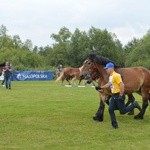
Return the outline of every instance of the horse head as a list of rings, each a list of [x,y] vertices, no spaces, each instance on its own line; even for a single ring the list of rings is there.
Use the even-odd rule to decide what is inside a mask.
[[[105,57],[105,59],[101,56],[99,56],[95,54],[89,54],[86,58],[84,62],[83,61],[83,65],[80,71],[80,76],[83,78],[88,74],[90,73],[92,77],[94,73],[97,77],[96,73],[100,72],[99,71],[97,65],[100,64],[106,64],[108,61]],[[107,62],[105,61],[107,60]]]
[[[94,54],[89,54],[85,60],[83,64],[83,66],[80,72],[80,76],[85,76],[88,72],[89,74],[89,70],[92,74],[93,73],[97,72],[100,76],[102,73],[103,70],[104,72],[104,67],[107,63],[112,62],[114,64],[115,68],[116,68],[120,67],[116,65],[113,61],[106,57],[101,56]]]
[[[83,63],[83,65],[81,69],[80,70],[80,78],[84,78],[83,79],[90,74],[91,74],[92,69],[93,71],[94,64],[91,60],[87,58]]]

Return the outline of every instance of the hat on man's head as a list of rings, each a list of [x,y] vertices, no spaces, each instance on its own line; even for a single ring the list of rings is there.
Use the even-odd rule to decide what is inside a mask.
[[[105,67],[104,68],[104,69],[113,68],[114,68],[114,64],[110,62],[111,63],[107,63]]]

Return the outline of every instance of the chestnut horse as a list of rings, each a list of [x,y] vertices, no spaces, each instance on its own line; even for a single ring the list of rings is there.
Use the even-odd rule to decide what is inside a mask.
[[[79,80],[79,85],[81,83],[82,79],[80,77],[80,71],[82,67],[79,68],[68,67],[64,68],[60,74],[60,76],[55,80],[58,81],[62,81],[62,85],[65,79],[69,84],[70,86],[71,84],[71,82],[69,81],[74,80],[72,81],[77,80]]]
[[[150,71],[147,69],[143,67],[135,67],[125,68],[117,67],[115,64],[115,71],[121,74],[125,87],[125,94],[127,94],[132,97],[133,96],[132,93],[135,92],[139,93],[142,97],[143,102],[142,107],[142,108],[139,113],[139,114],[134,117],[136,119],[143,119],[146,109],[148,105],[148,100],[150,100]],[[109,81],[109,77],[104,68],[104,67],[108,62],[112,62],[115,63],[113,61],[105,57],[99,56],[94,54],[90,54],[86,59],[81,70],[80,75],[82,76],[88,72],[90,69],[91,71],[96,70],[99,74],[99,86],[101,86],[105,84]],[[102,107],[103,108],[99,111],[104,111],[104,103],[109,95],[110,95],[110,88],[106,89],[100,90],[100,107]],[[103,119],[104,118],[101,118],[101,122]],[[103,114],[103,112],[100,113]]]

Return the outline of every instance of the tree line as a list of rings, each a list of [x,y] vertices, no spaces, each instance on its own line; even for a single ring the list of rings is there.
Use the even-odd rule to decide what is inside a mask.
[[[114,33],[107,31],[107,29],[102,29],[104,30],[98,28],[92,27],[87,31],[82,31],[79,29],[77,27],[73,33],[70,32],[68,28],[64,27],[61,28],[58,33],[54,33],[50,36],[54,42],[51,46],[48,45],[44,47],[33,46],[32,42],[29,38],[23,43],[18,35],[11,36],[7,34],[7,30],[6,26],[2,25],[0,27],[0,63],[8,61],[12,63],[16,70],[54,70],[59,64],[63,64],[63,66],[67,67],[69,66],[74,67],[78,67],[82,66],[82,64],[87,55],[91,53],[95,53],[109,58],[116,62],[119,65],[123,67],[140,66],[146,67],[146,68],[150,69],[150,30],[140,39],[135,38],[128,42],[124,47],[122,44]]]

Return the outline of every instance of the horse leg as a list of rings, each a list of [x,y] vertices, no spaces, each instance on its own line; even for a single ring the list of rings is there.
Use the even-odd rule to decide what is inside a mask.
[[[83,79],[79,79],[79,86],[80,84],[82,80]]]
[[[71,85],[69,80],[70,80],[69,76],[66,76],[65,79],[68,83],[70,85]]]
[[[135,100],[134,96],[132,95],[134,94],[128,94],[128,100],[126,104],[125,103],[126,108],[129,104],[134,102]],[[134,109],[127,114],[129,115],[134,115]]]
[[[80,78],[79,79],[79,85],[80,85],[82,80],[84,79]],[[85,85],[86,85],[84,80],[83,83]]]
[[[100,104],[96,113],[94,117],[93,115],[93,119],[94,121],[98,121],[102,122],[103,120],[104,114],[105,104],[101,101],[100,100]]]
[[[143,104],[142,103],[142,108],[138,115],[134,116],[134,119],[143,119],[144,117],[145,112],[147,107],[148,107],[149,93],[149,91],[145,92],[145,90],[142,94]],[[142,90],[143,92],[143,89]]]
[[[100,100],[100,104],[98,109],[95,115],[94,117],[93,115],[93,120],[102,122],[104,118],[104,115],[105,105],[104,101]],[[105,101],[108,106],[109,104],[109,100],[111,96],[108,96]],[[100,94],[100,99],[102,99],[102,98]]]
[[[139,114],[135,116],[134,115],[134,119],[143,119],[145,112],[146,109],[148,105],[148,101],[143,101],[142,108]]]
[[[65,75],[63,75],[61,79],[62,83],[62,86],[65,79],[66,79]]]
[[[69,79],[66,79],[66,81],[67,81],[70,86],[71,84],[70,82]]]
[[[67,77],[63,80],[66,80],[70,86],[70,82],[68,77]]]

